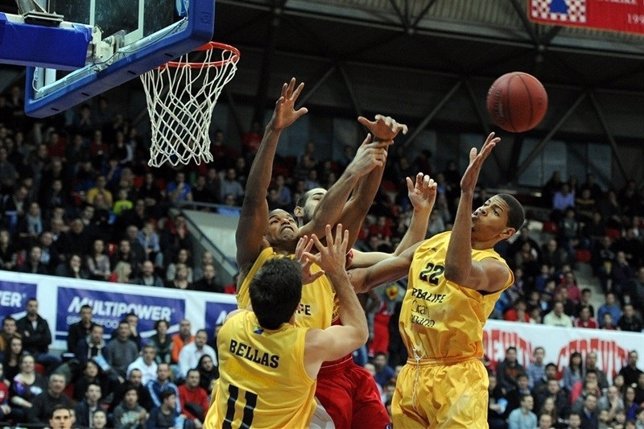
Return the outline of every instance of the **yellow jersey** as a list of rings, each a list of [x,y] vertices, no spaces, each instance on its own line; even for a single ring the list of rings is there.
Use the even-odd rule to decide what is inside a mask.
[[[221,328],[217,341],[218,345],[220,376],[214,389],[214,397],[204,423],[204,427],[209,429],[220,428],[307,428],[317,406],[314,397],[316,381],[309,376],[304,367],[305,338],[308,328],[299,328],[287,323],[276,330],[266,330],[261,328],[254,313],[247,310],[243,310],[228,319]]]
[[[508,267],[508,279],[503,288],[495,293],[483,294],[475,290],[464,287],[445,279],[444,274],[446,252],[452,232],[444,232],[424,241],[415,251],[408,275],[408,285],[401,309],[399,328],[410,359],[428,359],[440,362],[456,362],[470,358],[481,358],[483,354],[482,335],[485,324],[503,290],[510,286],[514,280],[512,272]],[[490,258],[495,259],[508,266],[501,256],[492,249],[472,251],[472,261],[479,261]]]
[[[335,304],[335,291],[327,276],[323,275],[311,283],[303,285],[301,302],[296,312],[295,325],[299,327],[308,327],[312,328],[325,329],[331,326],[332,322],[337,315],[337,307]],[[237,292],[237,298],[238,308],[243,309],[247,309],[251,306],[249,291],[249,287],[252,280],[256,274],[265,262],[273,258],[282,257],[287,256],[276,253],[272,247],[266,247],[260,254],[245,277]],[[316,264],[311,264],[311,273],[316,273],[322,269]]]

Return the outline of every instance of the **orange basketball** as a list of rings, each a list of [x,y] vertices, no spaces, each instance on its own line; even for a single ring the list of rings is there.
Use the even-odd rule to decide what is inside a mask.
[[[548,97],[545,89],[539,80],[532,75],[522,72],[512,72],[500,76],[490,87],[487,97],[487,109],[492,120],[499,127],[507,131],[518,133],[531,130],[541,122],[547,110]]]

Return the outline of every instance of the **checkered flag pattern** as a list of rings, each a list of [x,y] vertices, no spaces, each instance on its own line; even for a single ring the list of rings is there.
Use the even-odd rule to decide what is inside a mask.
[[[582,24],[587,22],[587,0],[530,0],[531,17],[536,20],[566,23],[580,23]],[[561,6],[565,3],[565,7],[557,7],[553,7],[553,3],[557,3]],[[563,8],[566,12],[560,12]]]

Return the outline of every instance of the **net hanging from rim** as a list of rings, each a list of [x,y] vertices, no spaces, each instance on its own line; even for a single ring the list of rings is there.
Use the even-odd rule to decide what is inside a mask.
[[[223,88],[235,75],[240,54],[236,48],[222,43],[209,42],[191,53],[185,54],[176,60],[144,73],[140,77],[146,93],[146,101],[151,123],[151,141],[149,166],[158,167],[167,162],[173,166],[190,163],[193,159],[197,164],[214,161],[210,149],[210,140],[209,131],[214,107]],[[190,61],[189,55],[201,54],[205,57],[200,61]]]

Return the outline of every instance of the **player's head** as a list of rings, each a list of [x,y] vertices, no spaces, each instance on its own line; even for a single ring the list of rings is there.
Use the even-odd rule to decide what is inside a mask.
[[[281,209],[275,209],[269,213],[268,223],[265,237],[271,246],[276,247],[280,247],[280,245],[291,244],[295,242],[298,238],[299,228],[295,220],[291,214]]]
[[[261,326],[267,329],[277,329],[282,324],[290,321],[300,303],[302,292],[302,272],[300,264],[296,261],[285,258],[275,258],[266,262],[251,281],[249,291],[252,308]]]
[[[494,243],[506,239],[510,237],[520,230],[525,220],[525,213],[523,207],[516,198],[508,194],[497,194],[485,201],[483,205],[475,210],[472,216],[473,223],[472,232],[472,239],[478,241],[490,241]]]
[[[296,204],[294,212],[300,226],[305,224],[310,221],[317,206],[327,192],[327,190],[323,188],[314,188],[301,195]]]

